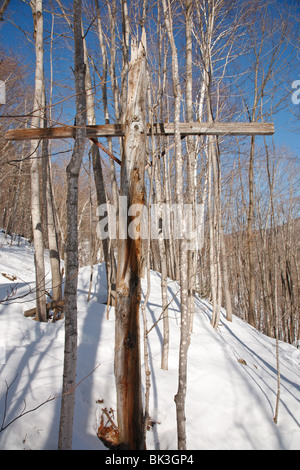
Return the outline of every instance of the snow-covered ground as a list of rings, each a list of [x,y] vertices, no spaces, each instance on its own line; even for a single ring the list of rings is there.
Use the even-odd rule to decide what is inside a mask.
[[[210,449],[300,449],[300,351],[288,344],[280,342],[281,396],[279,410],[279,421],[277,426],[273,421],[276,398],[277,378],[275,348],[275,341],[263,335],[235,316],[232,323],[227,322],[223,312],[218,332],[210,326],[211,304],[197,297],[193,333],[189,352],[186,412],[187,420],[187,448],[193,450]],[[0,303],[0,426],[2,422],[7,398],[5,425],[15,418],[24,410],[29,411],[48,399],[61,393],[63,363],[64,321],[42,324],[23,316],[24,311],[34,306],[34,283],[33,248],[23,239],[18,247],[0,235],[0,301],[9,296],[9,302]],[[105,449],[97,436],[102,407],[116,409],[113,368],[114,346],[114,311],[110,310],[109,320],[106,316],[106,305],[102,304],[106,289],[103,265],[95,266],[91,301],[87,303],[90,267],[81,268],[78,279],[78,383],[85,377],[76,390],[76,400],[73,448],[82,450]],[[151,377],[151,396],[150,415],[155,424],[147,434],[147,449],[152,450],[176,450],[177,444],[175,403],[174,399],[177,389],[178,350],[179,340],[179,300],[176,296],[169,308],[170,322],[170,355],[168,372],[160,369],[162,341],[162,321],[149,334]],[[60,402],[58,398],[21,417],[0,433],[0,449],[21,449],[44,450],[57,448]],[[161,315],[160,274],[151,272],[151,294],[148,306],[148,329]],[[169,282],[170,300],[179,288],[176,282]],[[47,275],[49,291],[51,288],[50,277]],[[146,280],[143,280],[143,291],[146,292]]]

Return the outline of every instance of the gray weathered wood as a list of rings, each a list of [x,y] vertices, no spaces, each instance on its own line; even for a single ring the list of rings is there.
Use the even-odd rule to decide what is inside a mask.
[[[183,135],[197,135],[201,134],[205,135],[234,136],[249,135],[247,136],[258,135],[274,135],[274,124],[257,122],[249,123],[221,123],[217,122],[211,123],[195,123],[180,123],[180,133]],[[44,139],[54,139],[75,138],[76,126],[63,126],[41,129],[12,129],[6,132],[5,137],[6,140],[21,140]],[[86,138],[107,137],[121,137],[125,135],[124,128],[121,124],[107,124],[103,125],[86,126]],[[147,124],[147,135],[159,135],[166,136],[174,134],[174,123],[155,123],[152,131],[150,124]]]

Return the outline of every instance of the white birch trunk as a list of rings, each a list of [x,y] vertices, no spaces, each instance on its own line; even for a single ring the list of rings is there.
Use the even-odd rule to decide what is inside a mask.
[[[72,437],[75,400],[76,373],[77,357],[77,286],[78,264],[78,184],[79,174],[83,156],[86,132],[85,128],[86,124],[85,70],[83,43],[81,31],[81,0],[73,0],[74,33],[75,55],[76,117],[77,127],[74,148],[72,156],[67,168],[67,233],[66,256],[66,279],[64,295],[65,301],[65,339],[64,362],[62,399],[58,448],[62,450],[72,449]]]
[[[45,173],[45,194],[47,227],[48,237],[48,242],[50,262],[52,282],[52,298],[55,302],[61,300],[62,296],[62,281],[60,267],[60,260],[57,231],[55,217],[55,213],[53,196],[52,185],[52,173],[50,157],[49,141],[45,139],[42,143],[42,153],[43,165]],[[47,127],[46,106],[46,100],[45,87],[43,87],[43,116],[41,120],[41,127]],[[53,322],[57,318],[58,310],[54,309]]]
[[[45,286],[44,246],[41,217],[40,196],[40,160],[38,154],[39,141],[33,140],[31,143],[31,212],[33,236],[35,254],[34,258],[35,262],[36,286],[36,306],[37,312],[36,319],[39,321],[47,321]],[[43,5],[42,0],[33,0],[31,3],[32,12],[34,20],[35,36],[36,63],[35,80],[34,113],[31,124],[32,129],[40,127],[40,120],[42,115],[43,89],[44,84],[43,61]]]
[[[187,139],[187,160],[188,182],[188,197],[187,201],[191,208],[191,225],[189,228],[190,236],[189,240],[188,261],[188,303],[189,321],[190,323],[189,328],[190,334],[192,331],[193,320],[195,307],[195,293],[196,277],[197,259],[196,236],[196,172],[197,168],[196,151],[196,142],[194,136],[189,136]],[[192,41],[192,14],[193,4],[192,0],[186,0],[186,110],[187,122],[193,122],[194,115],[193,110],[193,84]]]
[[[181,233],[181,237],[179,241],[179,259],[180,281],[181,303],[181,320],[179,361],[178,384],[178,389],[175,398],[177,423],[178,450],[186,450],[186,425],[185,406],[187,379],[187,355],[189,343],[189,325],[188,302],[188,277],[186,232],[185,230],[183,204],[183,179],[182,168],[183,164],[181,146],[181,137],[179,129],[180,119],[181,95],[181,91],[179,79],[179,70],[177,52],[173,32],[171,8],[169,1],[163,0],[164,17],[172,53],[172,69],[173,89],[175,101],[174,106],[174,120],[175,162],[176,186],[176,202],[181,208],[182,222]]]

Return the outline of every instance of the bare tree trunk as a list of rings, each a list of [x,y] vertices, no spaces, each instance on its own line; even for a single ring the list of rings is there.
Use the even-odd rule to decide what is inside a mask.
[[[188,308],[190,319],[190,331],[192,331],[193,319],[195,307],[195,296],[196,274],[197,260],[196,237],[196,172],[197,168],[196,151],[196,143],[194,137],[190,136],[187,139],[187,160],[188,182],[188,196],[187,201],[191,210],[191,217],[189,230],[190,232],[188,256]],[[193,4],[192,0],[186,0],[186,110],[187,122],[193,122],[193,92],[192,49],[192,14]]]
[[[173,89],[175,101],[174,106],[174,131],[175,153],[176,191],[176,203],[179,205],[182,218],[182,223],[180,228],[179,253],[180,282],[181,302],[181,320],[179,361],[178,382],[178,389],[175,397],[177,421],[178,450],[186,450],[186,428],[185,405],[187,381],[187,355],[189,344],[189,323],[188,300],[188,274],[186,230],[184,221],[183,198],[183,185],[181,139],[179,128],[180,120],[181,92],[179,77],[179,73],[177,51],[174,38],[172,21],[171,6],[169,1],[163,0],[164,16],[172,54],[172,69]]]
[[[145,257],[147,274],[147,289],[143,303],[141,308],[143,317],[144,331],[144,357],[145,379],[145,399],[144,422],[143,428],[144,434],[143,440],[146,444],[146,434],[150,416],[149,411],[150,401],[151,373],[149,363],[148,337],[147,318],[146,310],[151,291],[150,261],[151,237],[151,220],[152,202],[154,179],[154,174],[156,166],[156,162],[153,160],[155,153],[155,147],[154,136],[152,136],[152,166],[150,172],[150,179],[149,198],[147,214],[147,221],[148,233]],[[153,125],[153,112],[151,108],[151,122]]]
[[[163,194],[160,177],[161,165],[160,159],[155,160],[152,167],[154,172],[155,190],[155,212],[154,216],[158,222],[158,246],[160,262],[161,282],[162,307],[163,315],[163,341],[161,361],[161,368],[168,371],[169,343],[169,329],[168,306],[167,279],[167,255],[162,224],[164,216],[163,212]],[[155,148],[151,154],[155,155]]]
[[[103,101],[103,106],[105,121],[108,125],[110,121],[109,115],[107,91],[107,85],[108,69],[110,68],[111,81],[112,83],[112,89],[115,105],[115,114],[116,122],[120,122],[119,109],[119,105],[117,95],[117,88],[115,66],[115,56],[116,52],[115,50],[116,34],[115,30],[116,14],[116,2],[114,0],[112,6],[112,11],[109,5],[111,27],[110,28],[111,32],[110,55],[110,67],[108,64],[108,56],[103,35],[100,10],[98,4],[98,0],[96,0],[95,3],[97,15],[98,33],[103,64],[102,67],[102,76],[101,81]],[[115,163],[111,158],[109,161],[110,167],[111,187],[113,199],[113,203],[117,213],[118,213],[118,187],[116,178]],[[108,137],[108,148],[111,153],[113,152],[112,139]]]
[[[74,0],[73,5],[75,60],[76,114],[76,121],[77,127],[74,148],[72,156],[67,168],[67,235],[66,258],[66,279],[64,295],[65,301],[65,338],[63,384],[58,448],[62,450],[67,450],[72,448],[72,438],[73,420],[75,401],[75,396],[77,353],[77,286],[78,264],[78,180],[84,151],[86,131],[86,107],[85,84],[85,69],[83,43],[81,29],[81,0]]]
[[[222,225],[221,220],[221,192],[220,159],[218,142],[216,136],[208,136],[208,186],[209,190],[208,203],[209,218],[210,244],[209,250],[210,256],[210,267],[211,289],[213,308],[212,318],[211,323],[215,329],[218,325],[220,315],[222,287],[221,278],[221,229]],[[214,122],[211,90],[213,82],[213,63],[212,59],[215,24],[218,11],[222,4],[223,0],[219,2],[212,0],[209,2],[199,2],[197,11],[198,17],[200,34],[199,35],[199,44],[202,55],[203,67],[203,92],[205,93],[207,113],[207,122]],[[203,111],[204,97],[200,96],[199,107],[199,116]]]
[[[35,252],[36,296],[36,304],[37,312],[36,319],[39,321],[47,321],[45,286],[44,248],[42,226],[40,200],[40,160],[38,156],[38,150],[39,142],[34,140],[31,143],[31,210],[33,237]],[[35,36],[36,58],[35,87],[34,108],[35,112],[32,119],[31,127],[36,128],[40,126],[40,121],[42,114],[43,93],[44,83],[43,60],[43,5],[42,0],[32,0],[31,5],[34,22]]]
[[[248,317],[248,321],[251,326],[256,327],[255,314],[255,270],[253,252],[253,229],[254,207],[254,160],[255,142],[255,138],[251,136],[251,145],[249,165],[249,196],[248,219],[247,231],[248,235],[248,249],[249,271],[249,294]]]
[[[103,106],[106,125],[110,122],[108,105],[107,90],[108,62],[108,56],[102,31],[101,16],[97,0],[95,3],[97,13],[98,29],[98,33],[103,63],[102,69],[103,69],[101,82],[102,86]],[[107,240],[108,244],[105,248],[106,255],[107,275],[109,290],[109,295],[108,304],[114,307],[116,299],[116,270],[117,270],[114,252],[114,248],[116,244],[116,240]],[[111,42],[110,49],[111,65],[110,70],[112,74],[112,89],[114,98],[116,94],[115,71],[115,24],[116,6],[114,1],[113,10],[111,17]],[[119,195],[114,161],[110,157],[109,161],[110,171],[110,179],[113,205],[118,216]],[[111,153],[113,153],[112,139],[108,137],[108,148]],[[116,112],[116,121],[119,122],[119,114],[118,110],[117,99],[115,98]]]
[[[212,185],[213,187],[212,170],[212,155],[211,147],[213,144],[213,142],[209,141],[208,148],[208,209],[209,231],[209,261],[210,277],[211,293],[211,297],[213,308],[212,319],[211,321],[214,326],[217,315],[217,276],[216,247],[215,240],[216,232],[214,226],[214,221],[213,196]]]
[[[161,368],[168,371],[169,343],[169,330],[168,305],[167,282],[167,259],[165,243],[164,236],[162,228],[159,227],[158,242],[160,258],[161,280],[162,307],[163,311],[163,341],[161,363]],[[160,178],[160,160],[155,165],[154,170],[156,190],[156,201],[158,208],[158,212],[157,216],[159,220],[159,224],[163,220],[162,197],[161,185]]]
[[[214,311],[212,320],[212,324],[214,328],[218,327],[220,316],[222,288],[221,263],[221,244],[220,240],[221,236],[221,189],[220,166],[219,156],[216,148],[217,144],[212,137],[211,149],[212,155],[213,179],[213,201],[214,209],[213,213],[214,251],[215,257],[214,259],[216,299],[216,304],[214,307]]]
[[[90,276],[89,287],[88,291],[87,302],[89,302],[91,297],[92,285],[93,280],[94,264],[94,257],[95,245],[93,231],[93,204],[92,189],[91,162],[91,151],[89,154],[89,165],[88,176],[89,184],[88,182],[89,192],[89,246]]]
[[[168,262],[167,257],[166,242],[164,238],[163,227],[163,205],[165,198],[165,193],[161,182],[162,174],[161,176],[162,169],[161,158],[154,157],[154,165],[155,199],[157,214],[155,212],[156,224],[158,220],[158,246],[160,262],[161,284],[162,307],[163,315],[163,340],[161,360],[161,368],[168,371],[169,351],[169,323],[168,300],[167,280],[168,272]],[[159,52],[159,82],[157,95],[160,101],[160,122],[163,122],[163,101],[166,77],[167,70],[165,66],[166,57],[163,56],[163,42],[161,20],[161,5],[159,1],[158,6],[157,20],[158,24]],[[157,149],[153,146],[153,158],[156,153]],[[163,161],[164,169],[167,164],[164,157]],[[152,124],[154,120],[154,114],[152,111]],[[152,143],[154,144],[154,137],[152,137]],[[150,93],[150,85],[149,87],[149,95]]]
[[[223,288],[225,300],[226,316],[227,321],[232,321],[232,307],[231,294],[229,285],[228,272],[227,255],[225,242],[224,237],[223,229],[221,226],[220,240],[221,256],[222,272]]]
[[[116,293],[116,262],[109,238],[102,238],[101,242],[103,250],[106,269],[106,273],[108,293],[107,304],[113,306],[115,305]],[[100,155],[99,148],[93,143],[91,148],[92,160],[98,207],[107,203],[107,199],[103,175]],[[96,123],[94,103],[94,95],[91,78],[85,39],[83,42],[84,47],[86,70],[86,91],[87,113],[87,121],[89,125],[95,125]],[[105,99],[106,91],[104,95],[103,99]]]
[[[3,15],[5,11],[8,6],[10,0],[4,0],[2,5],[0,9],[0,21],[3,21]]]
[[[45,208],[47,224],[48,239],[52,284],[52,301],[60,301],[62,298],[62,281],[60,267],[60,259],[58,242],[58,238],[55,219],[55,213],[52,186],[52,174],[49,150],[49,141],[45,139],[42,143],[42,156],[45,175]],[[47,119],[45,110],[46,108],[46,98],[45,87],[43,90],[43,106],[44,110],[41,125],[47,127]],[[55,320],[59,311],[55,308],[54,311],[53,322]]]
[[[274,420],[275,424],[278,424],[279,410],[280,399],[281,385],[280,364],[279,343],[279,318],[278,305],[277,282],[277,265],[276,254],[274,254],[274,295],[275,325],[276,350],[276,358],[277,380],[277,385],[276,400],[275,407]],[[276,237],[276,232],[275,235]]]
[[[274,175],[271,179],[269,155],[268,147],[266,143],[266,139],[264,138],[266,152],[268,180],[270,193],[270,199],[271,213],[273,221],[273,231],[271,223],[271,235],[274,239],[274,244],[272,256],[273,260],[274,270],[274,297],[273,301],[274,305],[275,327],[276,351],[276,358],[277,380],[277,388],[275,408],[274,419],[275,424],[278,424],[279,410],[280,399],[281,385],[280,365],[279,342],[279,323],[278,300],[278,289],[277,268],[278,248],[277,244],[278,236],[278,231],[276,223],[274,203]]]
[[[120,208],[118,251],[116,315],[115,328],[115,373],[117,396],[117,404],[118,424],[120,435],[120,448],[135,450],[144,449],[143,412],[141,385],[140,354],[140,332],[139,321],[141,294],[140,278],[141,274],[141,233],[128,234],[128,225],[131,221],[128,211],[130,207],[136,204],[143,206],[145,197],[144,176],[146,157],[146,101],[147,85],[146,62],[145,58],[146,36],[143,30],[142,39],[139,45],[132,46],[131,61],[129,65],[127,111],[124,123],[124,142],[121,172],[120,195],[126,198],[125,215]]]

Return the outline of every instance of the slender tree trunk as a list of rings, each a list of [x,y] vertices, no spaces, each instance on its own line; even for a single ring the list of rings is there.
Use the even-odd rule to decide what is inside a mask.
[[[106,124],[110,123],[108,104],[107,82],[108,72],[108,56],[103,35],[100,11],[98,4],[98,0],[95,1],[97,15],[98,33],[103,64],[102,67],[102,78],[101,82],[104,114]],[[105,248],[106,256],[107,276],[109,288],[109,296],[108,303],[113,306],[115,305],[116,297],[116,262],[114,252],[115,240],[107,240]],[[109,161],[110,171],[110,179],[113,205],[118,216],[118,197],[119,195],[114,161],[110,157]],[[112,86],[113,94],[116,95],[115,86],[115,26],[114,28],[115,17],[112,18],[111,31],[111,42],[110,49],[111,65],[110,70],[112,74]],[[112,139],[108,137],[108,148],[111,153],[113,153]],[[119,122],[118,106],[117,105],[116,114],[116,121]],[[116,14],[116,7],[114,1],[112,16]]]
[[[158,242],[160,258],[161,280],[162,307],[163,311],[163,341],[161,363],[161,368],[165,370],[169,369],[168,368],[169,348],[169,330],[168,305],[167,282],[167,259],[165,243],[164,236],[162,228],[159,227]],[[157,216],[159,220],[159,223],[163,221],[163,211],[162,196],[160,176],[160,161],[157,161],[154,168],[156,191],[156,202],[158,207],[158,211]]]
[[[92,187],[91,164],[91,151],[89,154],[89,167],[88,176],[89,184],[88,182],[89,194],[89,247],[90,275],[90,279],[87,300],[87,302],[89,302],[91,297],[92,285],[93,280],[94,264],[94,255],[95,247],[93,229],[93,206]]]
[[[38,154],[39,141],[32,140],[31,145],[31,210],[33,237],[35,253],[36,295],[36,306],[37,312],[36,319],[39,321],[47,321],[45,286],[44,246],[42,227],[40,200],[40,160]],[[35,112],[30,127],[35,128],[40,126],[40,121],[42,114],[43,93],[44,85],[43,58],[43,5],[42,0],[32,0],[31,5],[34,22],[35,36],[36,60],[35,87],[34,108]]]
[[[248,323],[254,327],[256,326],[255,315],[255,271],[253,251],[253,230],[254,208],[254,160],[255,142],[255,138],[251,136],[251,145],[249,165],[249,197],[248,220],[247,230],[248,234],[248,250],[249,272],[249,294],[248,317]]]
[[[67,450],[72,448],[72,436],[75,396],[77,353],[77,286],[78,264],[78,180],[84,151],[86,131],[86,107],[85,84],[85,69],[83,43],[81,29],[81,0],[74,0],[73,4],[75,63],[76,117],[77,128],[73,153],[70,161],[67,167],[67,235],[66,258],[66,279],[64,296],[65,300],[65,338],[63,384],[58,448],[62,450]]]
[[[131,61],[129,65],[127,110],[124,122],[124,141],[121,173],[120,194],[125,200],[125,214],[120,207],[118,247],[117,288],[115,332],[115,373],[117,396],[117,406],[118,424],[120,435],[120,448],[135,450],[144,449],[143,414],[141,383],[140,356],[140,330],[139,321],[141,294],[140,280],[141,276],[141,233],[128,233],[129,225],[132,220],[127,211],[135,204],[143,206],[145,197],[144,176],[146,157],[146,101],[147,85],[146,62],[145,58],[146,36],[143,30],[142,39],[139,45],[132,46]]]
[[[141,308],[143,317],[144,331],[143,340],[144,338],[144,357],[145,379],[145,401],[144,422],[143,429],[144,433],[143,440],[146,444],[146,434],[150,416],[149,412],[150,400],[151,374],[149,363],[148,337],[147,318],[146,310],[151,291],[150,259],[151,241],[151,222],[152,202],[154,179],[154,174],[156,166],[156,162],[153,160],[155,153],[155,145],[154,136],[152,136],[152,166],[150,170],[150,179],[149,198],[147,214],[147,224],[148,230],[146,244],[146,251],[145,256],[147,275],[147,289],[143,303]],[[153,125],[153,113],[151,109],[151,122]],[[149,77],[148,82],[149,84]]]
[[[5,236],[6,238],[7,234],[11,234],[12,238],[11,239],[11,244],[13,241],[13,236],[15,224],[16,220],[15,219],[17,211],[19,201],[21,184],[21,180],[23,168],[24,148],[24,143],[23,141],[23,146],[21,160],[19,165],[18,176],[17,185],[14,196],[14,201],[12,210],[10,213],[5,232]],[[26,106],[25,109],[25,114],[27,113],[26,110]]]
[[[211,323],[215,329],[218,325],[220,314],[222,289],[221,276],[221,193],[220,158],[217,138],[214,136],[208,136],[208,170],[209,174],[208,179],[209,190],[208,205],[209,216],[210,244],[209,252],[210,260],[211,294],[212,293],[213,312]],[[212,0],[204,3],[201,7],[201,14],[198,6],[198,15],[200,34],[200,48],[202,53],[203,67],[203,90],[205,94],[207,113],[207,122],[214,122],[211,90],[213,82],[213,64],[212,60],[214,33],[218,7],[219,9],[223,1],[218,2]],[[200,96],[199,107],[199,116],[203,111],[204,97]]]
[[[161,158],[154,158],[154,164],[155,200],[157,213],[155,213],[156,223],[158,219],[158,247],[160,262],[161,284],[162,307],[163,313],[163,340],[161,360],[161,367],[164,371],[168,369],[169,353],[169,323],[168,300],[167,278],[168,274],[168,265],[166,245],[166,240],[164,239],[163,226],[163,205],[165,198],[165,193],[161,182],[162,174],[162,167]],[[163,98],[165,87],[166,74],[167,70],[165,66],[166,57],[163,56],[163,43],[161,21],[161,5],[159,1],[157,16],[159,44],[159,75],[158,80],[159,82],[157,95],[160,101],[160,122],[163,122]],[[156,153],[157,149],[153,146],[153,157]],[[155,120],[153,113],[152,111],[152,122]],[[165,169],[166,162],[164,158],[163,164]],[[153,136],[152,137],[153,145],[155,141]],[[150,85],[149,87],[149,95],[150,93]]]
[[[214,219],[214,215],[212,193],[212,187],[213,183],[212,176],[212,164],[211,147],[212,144],[209,140],[208,149],[208,210],[209,232],[209,264],[210,274],[211,296],[212,304],[213,306],[212,323],[214,323],[217,313],[216,307],[217,305],[217,294],[216,257],[215,250],[216,252],[215,240]]]
[[[101,240],[106,268],[106,273],[108,293],[107,304],[113,306],[115,305],[116,293],[116,262],[109,238],[104,238]],[[96,144],[92,144],[91,151],[93,168],[97,199],[97,205],[100,206],[107,203],[107,199],[103,175],[99,149]],[[96,123],[94,100],[94,93],[92,88],[92,84],[90,70],[88,62],[88,57],[85,39],[83,42],[84,47],[86,70],[86,92],[87,114],[87,121],[89,125],[95,125]]]
[[[214,262],[216,290],[216,304],[214,307],[214,312],[212,320],[212,324],[214,328],[218,327],[220,316],[222,289],[221,262],[221,244],[220,240],[221,236],[221,189],[220,166],[219,156],[216,148],[217,144],[212,137],[212,143],[211,147],[212,155],[213,179],[213,201],[214,209],[213,214],[214,250],[215,257]]]
[[[160,177],[161,163],[159,159],[153,162],[153,167],[155,186],[155,216],[158,220],[158,245],[160,262],[161,282],[162,307],[163,313],[163,341],[161,361],[161,368],[168,371],[169,343],[169,327],[168,308],[167,273],[167,257],[163,229],[162,225],[164,216],[163,212],[163,195]],[[155,149],[152,154],[155,155]]]
[[[107,82],[108,68],[110,71],[112,86],[112,90],[115,106],[115,116],[116,122],[119,122],[119,106],[117,94],[117,88],[115,67],[116,41],[115,23],[116,21],[116,4],[115,0],[112,3],[112,10],[109,5],[111,27],[110,28],[111,33],[110,44],[110,68],[108,62],[108,55],[103,35],[101,17],[98,0],[95,1],[96,10],[97,14],[98,34],[103,63],[102,68],[102,75],[101,82],[103,101],[103,106],[105,121],[106,125],[110,123],[108,103]],[[118,197],[119,195],[114,161],[110,158],[109,162],[110,166],[110,173],[111,187],[113,203],[117,213],[118,213]],[[111,153],[113,152],[112,139],[108,137],[108,147]]]
[[[274,242],[271,258],[272,258],[274,269],[274,296],[273,300],[274,308],[275,338],[276,342],[276,358],[277,380],[277,388],[275,408],[274,419],[275,424],[278,424],[279,410],[280,399],[281,385],[280,364],[279,343],[279,322],[278,299],[278,275],[277,260],[279,256],[277,242],[278,244],[278,231],[276,223],[274,201],[274,177],[275,176],[271,177],[269,156],[269,152],[268,147],[266,143],[266,139],[264,137],[265,148],[266,150],[267,168],[268,179],[270,194],[271,219],[273,220],[273,225],[271,222],[271,239],[273,236]]]
[[[227,321],[232,321],[232,306],[231,295],[228,276],[228,266],[227,259],[226,244],[225,244],[223,228],[221,226],[220,240],[221,256],[222,272],[223,288],[225,300],[226,316]]]
[[[52,175],[49,151],[49,142],[46,138],[42,143],[42,156],[45,175],[45,208],[47,224],[48,239],[52,284],[52,297],[53,301],[60,301],[62,297],[62,281],[60,267],[60,259],[58,242],[58,238],[55,219],[55,213],[52,186]],[[45,89],[43,89],[43,107],[44,109],[41,127],[47,127],[46,106],[46,96]],[[54,309],[54,314],[53,321],[55,321],[58,313],[58,309]]]
[[[2,5],[0,9],[0,21],[3,21],[3,15],[5,11],[8,6],[10,0],[4,0]]]
[[[196,143],[194,137],[190,136],[187,139],[187,160],[188,182],[188,196],[187,201],[191,210],[191,217],[189,230],[190,232],[188,256],[188,308],[190,319],[190,331],[192,331],[193,319],[195,307],[195,295],[196,273],[197,262],[196,235],[196,172],[197,168],[196,151]],[[186,110],[187,122],[193,122],[194,115],[193,110],[193,93],[192,48],[192,18],[193,0],[186,0]]]
[[[186,229],[184,221],[183,198],[183,177],[182,168],[183,164],[181,146],[181,136],[179,131],[181,99],[181,91],[179,77],[179,69],[176,45],[174,40],[171,7],[169,1],[163,0],[163,5],[165,21],[172,52],[172,69],[173,89],[175,101],[174,106],[174,127],[176,190],[176,204],[179,204],[182,223],[180,228],[179,251],[180,284],[181,302],[181,320],[179,361],[178,382],[178,389],[175,398],[177,423],[178,450],[186,450],[186,427],[185,404],[187,384],[187,356],[189,344],[189,323],[188,300],[188,271],[187,252]]]

